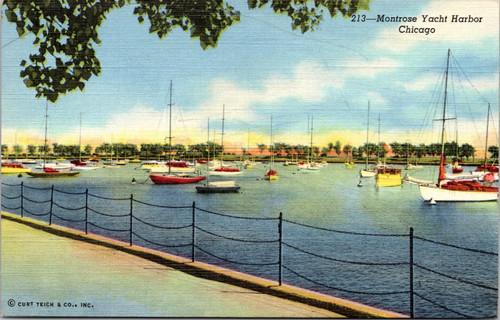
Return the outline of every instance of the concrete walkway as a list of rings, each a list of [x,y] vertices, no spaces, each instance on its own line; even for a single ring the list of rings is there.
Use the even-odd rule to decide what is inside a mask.
[[[245,289],[231,285],[196,277],[133,255],[101,246],[54,235],[13,221],[1,219],[1,268],[2,316],[33,316],[126,317],[262,317],[301,318],[340,317],[340,315],[326,310]]]

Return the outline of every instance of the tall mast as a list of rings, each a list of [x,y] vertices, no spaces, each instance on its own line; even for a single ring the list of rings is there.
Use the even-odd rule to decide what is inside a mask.
[[[486,165],[488,149],[488,141],[489,123],[490,105],[490,103],[488,103],[488,112],[487,117],[486,134],[485,146],[484,159],[484,165]]]
[[[311,135],[311,139],[310,156],[310,162],[312,162],[313,152],[313,115],[311,115],[311,125],[310,129]]]
[[[80,128],[79,145],[79,161],[81,161],[81,144],[82,128],[82,112],[80,112]]]
[[[365,152],[366,154],[365,165],[365,169],[369,168],[368,167],[368,151],[369,133],[369,128],[370,110],[370,101],[368,101],[367,121],[367,131],[366,148]]]
[[[377,152],[377,163],[380,155],[380,149],[379,151],[380,143],[380,112],[378,115],[378,139],[377,150],[376,148]]]
[[[225,104],[223,104],[223,111],[222,122],[221,139],[221,166],[222,168],[223,156],[224,147],[223,144],[224,129],[225,111]]]
[[[210,150],[210,118],[208,118],[207,125],[207,166],[209,166]]]
[[[271,118],[270,141],[270,148],[272,148],[271,151],[271,156],[270,167],[270,171],[272,168],[272,164],[274,160],[273,144],[273,140],[272,125],[272,118],[273,118],[271,114]]]
[[[170,95],[169,102],[169,142],[168,155],[169,153],[168,160],[168,173],[170,176],[171,172],[171,161],[172,141],[171,128],[172,108],[172,79],[170,82],[169,97]]]
[[[47,150],[47,132],[48,114],[48,100],[46,100],[46,105],[45,122],[45,129],[44,146],[44,151],[43,168],[45,169],[46,160]]]
[[[445,129],[446,114],[447,96],[448,77],[449,69],[450,49],[448,49],[447,61],[446,74],[445,83],[444,102],[443,113],[442,122],[442,126],[441,145],[442,143],[441,150],[441,155],[444,155],[444,139],[445,133],[444,135]]]

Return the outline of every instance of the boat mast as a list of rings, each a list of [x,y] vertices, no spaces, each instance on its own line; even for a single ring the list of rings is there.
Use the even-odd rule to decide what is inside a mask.
[[[272,125],[272,114],[271,117],[271,121],[270,138],[271,155],[270,168],[270,172],[272,169],[272,164],[274,160],[273,144],[273,140]]]
[[[378,115],[378,139],[377,150],[376,148],[377,152],[377,163],[379,162],[380,150],[379,151],[380,143],[380,112]]]
[[[210,151],[210,118],[208,118],[207,125],[207,165],[209,165]]]
[[[311,115],[311,126],[310,130],[311,134],[311,139],[310,156],[310,161],[312,164],[313,152],[313,115]]]
[[[365,155],[366,153],[365,166],[365,171],[368,167],[368,151],[369,133],[369,125],[370,107],[370,101],[368,101],[367,121],[367,133],[366,146]]]
[[[484,165],[486,166],[487,159],[488,145],[488,141],[489,123],[490,105],[490,103],[488,103],[488,112],[487,117],[486,134],[485,146],[484,159]]]
[[[225,112],[225,104],[223,104],[223,111],[222,122],[221,139],[221,167],[223,167],[223,153],[224,149],[223,144],[224,128]]]
[[[450,49],[448,49],[447,61],[446,74],[445,83],[444,102],[443,112],[442,123],[441,145],[441,156],[444,156],[444,145],[445,127],[446,115],[447,95],[448,77],[449,69]]]
[[[80,129],[79,146],[79,161],[81,161],[81,143],[82,127],[82,112],[80,112]]]
[[[172,80],[170,81],[169,98],[169,144],[168,155],[169,153],[168,160],[168,173],[170,176],[171,172],[171,161],[172,141],[171,128],[172,108]]]
[[[43,165],[43,169],[45,169],[46,160],[47,152],[47,132],[48,114],[48,100],[46,100],[46,105],[45,122],[45,129],[44,146],[44,154]]]

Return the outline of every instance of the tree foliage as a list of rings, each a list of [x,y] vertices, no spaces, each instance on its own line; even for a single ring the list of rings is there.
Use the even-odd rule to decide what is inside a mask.
[[[98,31],[110,11],[122,8],[126,5],[133,5],[139,24],[149,21],[149,33],[156,34],[161,40],[177,27],[190,34],[191,39],[198,39],[203,49],[215,48],[223,32],[229,27],[240,21],[240,12],[228,3],[220,0],[41,0],[5,0],[3,14],[9,22],[15,24],[18,35],[23,39],[27,34],[34,37],[34,51],[20,62],[22,69],[20,75],[27,87],[35,90],[37,99],[43,97],[52,102],[56,102],[60,96],[76,90],[84,90],[85,84],[93,76],[99,76],[102,71],[101,65],[96,53],[95,47],[101,44]],[[276,14],[284,14],[290,17],[292,30],[300,29],[302,33],[314,30],[320,23],[327,11],[331,17],[343,16],[348,17],[360,10],[367,10],[370,0],[248,0],[248,8],[253,9],[263,8],[268,4]]]

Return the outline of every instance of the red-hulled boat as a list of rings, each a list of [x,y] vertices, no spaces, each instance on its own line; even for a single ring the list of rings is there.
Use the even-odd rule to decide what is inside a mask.
[[[222,168],[217,168],[213,171],[220,172],[240,172],[240,170],[236,168],[232,168],[220,167]]]
[[[204,176],[194,177],[188,176],[166,175],[161,175],[151,174],[150,177],[154,184],[160,184],[158,185],[167,184],[171,185],[178,184],[185,184],[196,183],[200,181],[204,180],[207,178]]]

